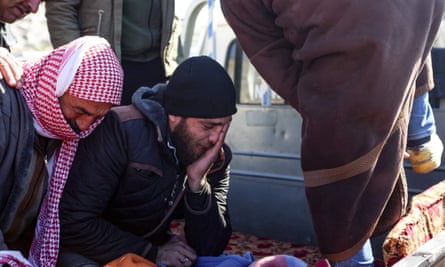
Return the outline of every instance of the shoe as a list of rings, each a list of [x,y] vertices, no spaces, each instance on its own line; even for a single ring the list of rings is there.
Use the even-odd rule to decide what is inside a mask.
[[[430,141],[420,145],[413,147],[408,147],[407,151],[409,155],[409,159],[412,165],[413,170],[417,173],[426,173],[430,172],[440,166],[442,157],[443,147],[442,141],[440,139],[437,134],[432,134]]]

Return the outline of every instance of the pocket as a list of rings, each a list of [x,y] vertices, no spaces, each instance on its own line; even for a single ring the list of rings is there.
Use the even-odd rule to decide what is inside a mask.
[[[154,189],[156,188],[160,178],[160,170],[151,165],[136,163],[130,163],[127,168],[126,173],[122,178],[121,183],[120,181],[119,191],[126,194],[138,194],[143,191],[147,194],[151,194]]]

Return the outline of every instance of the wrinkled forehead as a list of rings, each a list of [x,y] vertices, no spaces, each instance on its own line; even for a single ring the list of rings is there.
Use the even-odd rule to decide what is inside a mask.
[[[112,105],[111,103],[98,102],[87,100],[85,100],[69,94],[66,94],[61,97],[60,105],[64,108],[69,108],[74,109],[78,112],[92,116],[103,116],[111,109]]]

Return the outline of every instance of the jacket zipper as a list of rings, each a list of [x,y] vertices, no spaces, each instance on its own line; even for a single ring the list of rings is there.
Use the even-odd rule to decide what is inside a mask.
[[[105,10],[100,9],[97,11],[98,19],[96,34],[97,36],[101,36],[101,29],[102,19],[104,11]]]

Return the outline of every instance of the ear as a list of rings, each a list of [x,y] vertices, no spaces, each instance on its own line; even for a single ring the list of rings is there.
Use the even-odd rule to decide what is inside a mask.
[[[176,126],[180,121],[182,117],[180,116],[174,115],[170,115],[170,114],[168,115],[169,125],[171,130],[174,130]]]

